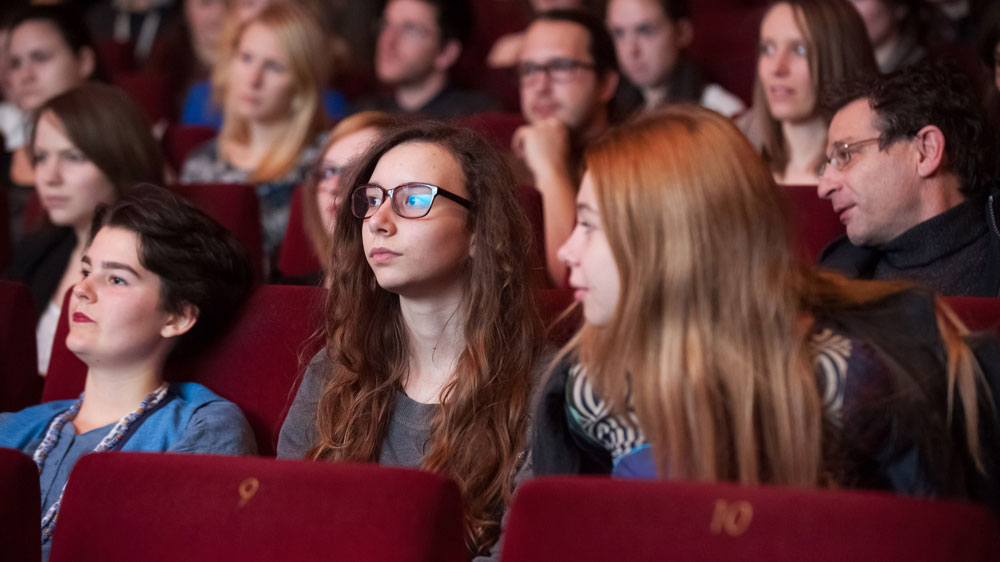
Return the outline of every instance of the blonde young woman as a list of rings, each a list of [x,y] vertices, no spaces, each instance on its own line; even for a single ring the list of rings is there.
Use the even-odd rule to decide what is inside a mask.
[[[818,169],[823,160],[829,116],[824,114],[820,102],[821,94],[827,87],[844,79],[877,73],[877,67],[862,19],[848,0],[782,0],[772,3],[761,22],[757,74],[751,110],[739,120],[741,128],[758,147],[778,183],[797,185],[818,183]]]
[[[623,476],[878,489],[923,496],[952,496],[996,500],[988,486],[996,451],[996,411],[976,361],[962,339],[965,329],[933,294],[906,285],[855,282],[800,266],[791,248],[780,192],[754,149],[727,119],[695,106],[670,107],[615,130],[589,148],[578,203],[578,223],[560,253],[584,311],[585,326],[566,347],[544,390],[532,452],[535,474],[613,472]]]
[[[305,180],[317,156],[316,138],[325,122],[320,102],[321,85],[325,83],[325,57],[319,56],[327,50],[325,35],[310,12],[292,2],[280,2],[269,6],[239,27],[232,42],[224,47],[225,51],[213,74],[213,90],[222,102],[224,118],[219,136],[196,150],[183,165],[181,177],[183,182],[255,183],[260,200],[265,255],[271,255],[281,242],[287,222],[291,193],[295,186]]]

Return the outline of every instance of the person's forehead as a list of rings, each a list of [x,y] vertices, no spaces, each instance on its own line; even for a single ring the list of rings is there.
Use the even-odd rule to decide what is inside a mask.
[[[583,26],[572,22],[543,20],[532,23],[526,33],[520,57],[521,61],[530,60],[540,61],[558,57],[562,57],[585,61],[589,61],[591,57],[589,53],[589,34]]]
[[[391,19],[395,21],[409,21],[421,23],[436,29],[437,25],[437,8],[431,3],[420,0],[391,0],[386,6],[382,15],[387,19]]]
[[[875,113],[871,110],[868,98],[861,98],[848,103],[836,113],[831,121],[829,135],[830,142],[850,142],[865,138],[877,136],[878,132],[875,127]]]

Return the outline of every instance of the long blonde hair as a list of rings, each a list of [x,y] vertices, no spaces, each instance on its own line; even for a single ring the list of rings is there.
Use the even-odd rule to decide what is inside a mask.
[[[286,0],[270,5],[257,15],[237,27],[223,46],[222,53],[212,75],[213,95],[223,109],[223,122],[219,136],[220,140],[241,144],[248,144],[250,133],[248,123],[237,115],[228,100],[231,65],[239,53],[239,43],[246,30],[254,24],[262,25],[272,32],[288,58],[293,78],[294,92],[284,132],[277,143],[249,174],[248,181],[261,182],[279,179],[293,169],[301,152],[322,128],[325,119],[321,105],[321,92],[326,83],[328,57],[324,56],[331,48],[323,31],[309,11],[293,2]]]
[[[876,301],[903,290],[903,285],[852,281],[829,274],[817,274],[799,265],[792,249],[784,203],[770,172],[750,144],[728,119],[694,105],[675,105],[615,128],[588,149],[586,156],[604,229],[621,277],[618,305],[608,326],[585,326],[562,353],[575,353],[597,389],[620,412],[631,404],[651,445],[660,476],[708,481],[816,485],[824,471],[822,405],[806,339],[809,320],[820,311],[842,309]],[[938,316],[948,353],[949,413],[956,388],[966,417],[971,452],[978,452],[975,363],[959,337],[964,329],[953,315]]]

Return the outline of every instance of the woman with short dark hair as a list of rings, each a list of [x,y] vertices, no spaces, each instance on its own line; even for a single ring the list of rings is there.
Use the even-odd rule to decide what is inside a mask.
[[[48,402],[14,413],[0,414],[0,446],[15,448],[33,456],[40,472],[43,518],[41,522],[43,554],[47,556],[66,480],[72,466],[83,454],[105,450],[217,454],[253,454],[256,450],[254,434],[237,406],[196,383],[166,383],[163,377],[163,365],[172,353],[212,341],[247,296],[254,276],[248,258],[237,242],[211,218],[163,188],[143,184],[95,217],[82,258],[73,265],[80,271],[69,304],[69,330],[65,345],[88,366],[84,392],[78,399]]]

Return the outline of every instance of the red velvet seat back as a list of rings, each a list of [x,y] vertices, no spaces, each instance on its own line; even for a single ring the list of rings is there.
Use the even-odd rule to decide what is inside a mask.
[[[263,267],[263,246],[259,203],[254,186],[245,184],[206,183],[187,183],[167,186],[171,191],[187,199],[218,222],[233,234],[244,246],[258,271]]]
[[[560,347],[569,341],[581,327],[583,321],[582,312],[582,307],[578,307],[567,313],[568,309],[575,303],[572,289],[544,289],[535,292],[535,302],[540,314],[547,333],[548,343]]]
[[[0,272],[4,271],[8,266],[12,253],[11,227],[7,188],[0,189]],[[0,136],[0,142],[4,142],[1,134]]]
[[[304,221],[304,212],[303,201],[304,189],[300,186],[294,190],[291,198],[289,219],[280,251],[278,265],[279,270],[284,276],[295,277],[311,274],[321,270],[321,266],[307,234]]]
[[[32,459],[17,450],[0,447],[0,559],[10,562],[36,562],[41,558],[40,537],[40,498],[38,470]]]
[[[462,511],[459,491],[454,483],[431,473],[375,466],[215,456],[126,453],[86,454],[76,463],[67,487],[53,541],[51,562],[98,560],[108,562],[204,560],[254,562],[278,561],[455,562],[467,560],[462,537]]]
[[[529,481],[517,491],[506,532],[502,561],[528,562],[562,560],[580,562],[616,560],[710,562],[726,561],[759,562],[881,562],[890,560],[911,562],[1000,561],[1000,529],[993,515],[979,506],[904,498],[885,494],[703,484],[682,482],[626,481],[591,478],[557,478]]]
[[[692,2],[692,20],[695,32],[690,51],[709,81],[715,82],[739,97],[749,106],[752,100],[752,93],[756,70],[759,28],[763,10],[753,5],[726,7],[704,5],[700,2]]]
[[[492,142],[497,149],[503,152],[510,151],[512,137],[517,128],[526,123],[523,117],[520,113],[488,112],[469,116],[459,121],[459,125],[473,130],[483,135]]]
[[[970,330],[977,331],[984,331],[991,330],[1000,332],[1000,298],[990,297],[946,297],[946,302],[960,317]]]
[[[38,375],[35,332],[36,316],[28,287],[21,283],[0,280],[0,412],[17,411],[37,403],[40,399],[43,379]]]
[[[257,289],[223,338],[210,349],[191,359],[176,358],[165,367],[168,380],[199,382],[239,406],[255,431],[260,455],[273,456],[279,430],[295,392],[306,364],[324,342],[309,342],[311,335],[320,324],[325,289],[311,287],[264,285]],[[68,311],[64,303],[55,338],[50,369],[45,381],[43,401],[73,398],[82,392],[87,368],[65,345],[68,328]]]
[[[174,120],[171,96],[171,90],[168,78],[162,74],[151,72],[117,74],[114,78],[115,85],[125,91],[139,107],[152,125],[161,121],[167,122]]]
[[[815,263],[823,249],[832,241],[846,233],[845,228],[838,216],[833,210],[832,203],[818,196],[816,186],[802,185],[785,185],[780,187],[786,198],[792,226],[804,259],[809,263]]]
[[[195,148],[217,136],[217,131],[211,127],[199,126],[170,124],[165,131],[161,143],[167,162],[175,171],[179,172],[188,156]]]

